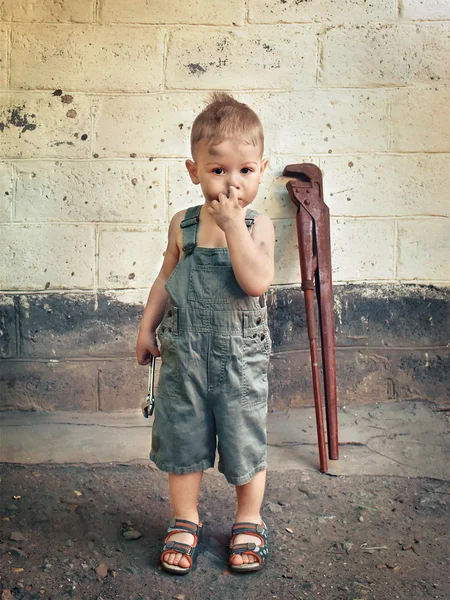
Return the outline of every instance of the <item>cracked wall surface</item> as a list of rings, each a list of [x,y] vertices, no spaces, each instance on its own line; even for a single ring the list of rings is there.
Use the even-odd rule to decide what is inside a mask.
[[[339,396],[340,403],[419,398],[441,401],[449,394],[448,321],[443,308],[448,302],[450,218],[450,0],[384,0],[369,3],[364,0],[239,0],[180,3],[100,0],[4,1],[0,3],[0,402],[1,408],[115,410],[139,405],[147,374],[134,363],[133,346],[140,314],[150,286],[161,265],[169,221],[175,212],[202,200],[197,187],[192,185],[185,169],[191,124],[211,90],[226,89],[259,112],[266,134],[265,155],[271,160],[254,207],[274,220],[276,235],[276,276],[268,298],[273,340],[270,401],[273,408],[312,404],[303,304],[301,295],[294,208],[286,192],[282,170],[288,163],[313,162],[323,170],[325,196],[331,215]]]

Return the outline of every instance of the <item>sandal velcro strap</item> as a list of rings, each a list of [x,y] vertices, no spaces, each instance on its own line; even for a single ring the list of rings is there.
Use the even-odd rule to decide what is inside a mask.
[[[184,554],[189,555],[192,553],[192,549],[193,547],[187,544],[175,541],[171,541],[169,540],[168,542],[164,544],[163,551],[170,550],[174,552],[179,552]]]
[[[186,520],[180,519],[172,519],[169,524],[168,532],[172,533],[176,531],[182,532],[186,532],[191,534],[197,536],[200,529],[202,525]]]
[[[257,549],[258,548],[257,544],[248,542],[250,543],[245,543],[233,545],[232,550],[233,554],[241,554],[247,551],[253,551]]]
[[[262,535],[264,531],[264,527],[260,524],[248,523],[243,522],[241,523],[237,523],[233,525],[232,530],[232,535],[235,535],[243,533],[247,533],[251,534],[256,533]]]

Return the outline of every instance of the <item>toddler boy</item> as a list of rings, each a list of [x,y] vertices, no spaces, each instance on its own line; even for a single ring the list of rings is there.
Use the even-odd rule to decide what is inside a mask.
[[[261,122],[252,109],[225,93],[215,92],[208,106],[195,118],[191,134],[192,160],[185,161],[192,183],[201,186],[205,201],[202,205],[177,212],[170,223],[167,248],[161,270],[152,287],[140,326],[136,349],[138,364],[149,364],[150,355],[163,357],[156,400],[150,457],[160,469],[168,472],[170,495],[174,518],[170,525],[161,556],[161,564],[167,571],[183,574],[191,570],[196,558],[201,527],[197,503],[203,471],[214,466],[217,438],[220,470],[236,488],[237,508],[230,544],[230,565],[233,570],[253,571],[261,568],[268,552],[268,532],[260,513],[265,488],[266,466],[267,371],[271,346],[264,295],[274,277],[274,232],[272,223],[267,217],[247,208],[255,198],[268,162],[263,160],[264,138]]]

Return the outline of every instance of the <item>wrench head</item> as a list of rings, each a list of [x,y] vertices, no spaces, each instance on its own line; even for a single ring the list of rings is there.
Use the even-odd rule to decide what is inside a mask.
[[[141,409],[144,417],[148,419],[149,415],[150,404],[147,399],[146,401],[141,404]]]
[[[317,165],[310,163],[302,163],[298,164],[292,164],[286,166],[283,172],[283,176],[288,177],[292,177],[296,179],[301,182],[308,183],[319,182],[322,186],[322,174],[320,169]]]
[[[300,209],[305,204],[309,205],[308,195],[311,189],[313,191],[322,190],[322,174],[320,168],[316,165],[309,163],[295,164],[287,165],[283,172],[283,176],[295,178],[287,182],[286,187],[293,202]]]

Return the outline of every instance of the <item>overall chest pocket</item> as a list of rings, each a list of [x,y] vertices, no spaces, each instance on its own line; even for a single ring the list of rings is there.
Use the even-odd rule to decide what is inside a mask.
[[[189,280],[188,300],[191,302],[201,302],[209,304],[228,303],[232,303],[237,299],[245,297],[245,293],[239,285],[235,277],[233,270],[231,266],[196,266],[191,269]]]

